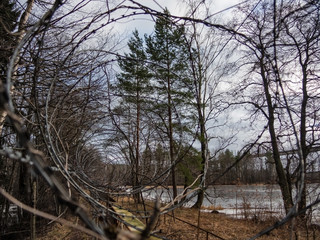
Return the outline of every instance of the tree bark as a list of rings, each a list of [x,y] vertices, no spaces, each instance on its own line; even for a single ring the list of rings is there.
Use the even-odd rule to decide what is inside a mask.
[[[277,138],[274,125],[275,120],[274,115],[274,108],[269,90],[268,80],[266,76],[266,73],[264,68],[265,66],[263,61],[264,57],[264,53],[262,51],[262,56],[260,60],[260,64],[261,76],[263,81],[264,93],[266,98],[269,118],[268,121],[268,125],[271,141],[273,153],[273,156],[275,163],[277,175],[279,179],[279,184],[282,195],[283,200],[286,213],[287,213],[293,205],[293,201],[289,184],[290,179],[287,179],[286,173],[283,167],[280,156],[278,145]]]
[[[206,173],[205,175],[207,160],[207,141],[205,129],[205,122],[201,109],[201,105],[202,104],[198,103],[199,125],[200,123],[200,135],[201,155],[201,170],[200,175],[201,173],[200,184],[200,189],[198,195],[197,201],[193,206],[193,208],[201,208],[204,198],[204,194],[206,186],[205,182],[206,180]]]
[[[302,181],[302,190],[301,188],[302,193],[300,201],[298,205],[298,211],[303,210],[306,206],[306,199],[307,197],[305,176],[306,172],[306,160],[309,153],[306,142],[306,119],[307,113],[306,115],[308,99],[307,84],[307,69],[305,65],[306,64],[302,64],[302,72],[303,76],[302,83],[302,91],[303,93],[301,105],[301,113],[300,117],[301,121],[300,126],[300,136],[301,152],[302,158],[301,160],[304,167],[302,168],[300,173],[299,180]],[[307,58],[306,57],[305,63],[307,63],[309,59],[308,58],[308,54],[306,54]],[[301,62],[301,55],[300,57],[300,64]]]
[[[136,142],[135,151],[136,149],[135,156],[135,181],[136,187],[139,183],[139,170],[140,154],[139,149],[140,151],[140,93],[138,81],[140,80],[137,80],[137,84],[136,99],[137,103],[136,122]],[[137,193],[135,196],[136,201],[140,204],[142,200],[140,196],[143,196],[139,194],[141,193]]]
[[[170,78],[169,76],[167,81],[168,89],[168,114],[169,140],[170,155],[171,167],[172,184],[173,192],[173,198],[176,198],[177,196],[177,190],[175,174],[174,154],[174,149],[173,132],[172,119],[171,94],[171,87]]]
[[[33,208],[36,209],[37,204],[37,183],[36,179],[33,179],[32,184],[32,192],[33,192],[32,196]],[[36,238],[36,215],[32,214],[31,215],[31,234],[30,238],[31,240],[35,240]]]

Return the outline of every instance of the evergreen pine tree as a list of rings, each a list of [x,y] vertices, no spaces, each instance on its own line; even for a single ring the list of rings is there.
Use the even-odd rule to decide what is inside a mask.
[[[146,36],[147,51],[149,59],[151,60],[150,69],[152,69],[153,78],[156,80],[156,95],[158,100],[155,104],[155,110],[162,120],[169,142],[169,151],[172,167],[171,172],[172,176],[173,194],[174,199],[177,195],[177,192],[175,176],[175,166],[174,161],[175,157],[174,142],[174,126],[177,125],[181,128],[181,123],[185,122],[181,118],[182,115],[186,113],[185,108],[187,103],[190,103],[191,96],[188,88],[189,84],[189,80],[186,73],[187,64],[186,63],[188,59],[186,47],[184,40],[185,31],[183,26],[176,25],[170,18],[168,9],[166,9],[161,17],[157,18],[155,26],[155,33],[150,36]]]
[[[146,100],[151,90],[149,83],[150,77],[146,63],[147,56],[144,49],[143,40],[139,37],[139,33],[136,29],[128,43],[128,45],[130,52],[125,54],[125,56],[118,58],[118,63],[122,71],[117,78],[118,80],[117,89],[121,97],[121,107],[127,109],[127,110],[122,111],[127,113],[131,112],[133,116],[127,116],[134,125],[130,124],[128,131],[134,131],[130,134],[131,138],[127,138],[130,142],[129,144],[131,147],[129,155],[132,172],[132,182],[133,188],[137,187],[139,183],[139,179],[140,151],[141,120],[143,119],[142,113],[146,108]],[[139,195],[135,195],[135,200],[140,201]]]

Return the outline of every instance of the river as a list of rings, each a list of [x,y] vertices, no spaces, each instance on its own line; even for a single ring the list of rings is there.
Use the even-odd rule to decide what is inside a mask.
[[[284,211],[282,201],[281,193],[278,185],[218,185],[210,187],[206,190],[206,196],[203,203],[204,207],[209,208],[213,206],[217,209],[219,213],[223,213],[233,217],[242,218],[244,217],[249,218],[256,217],[260,219],[268,217],[280,217],[284,216]],[[168,202],[172,201],[172,191],[160,188],[155,189],[144,192],[144,197],[148,199],[154,199],[158,196],[162,202]],[[308,193],[308,197],[307,199],[308,203],[320,198],[320,184],[309,184],[307,187]],[[312,214],[312,221],[316,223],[320,224],[320,205],[316,205],[308,214]],[[185,204],[185,207],[191,207],[196,200],[196,197]],[[179,188],[177,193],[181,193],[183,189]]]

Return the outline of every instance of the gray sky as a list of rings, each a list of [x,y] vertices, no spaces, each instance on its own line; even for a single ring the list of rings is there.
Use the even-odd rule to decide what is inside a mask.
[[[131,19],[118,24],[117,28],[118,32],[130,34],[136,28],[142,36],[145,33],[149,34],[153,32],[154,23],[152,19],[148,16],[138,16]],[[187,10],[185,3],[181,0],[138,0],[136,1],[151,8],[160,11],[167,7],[171,14],[179,16],[184,16]],[[210,9],[211,14],[217,13],[238,3],[242,1],[238,0],[215,0],[213,1],[206,1],[206,2]],[[218,15],[219,16],[230,16],[232,10],[228,10]]]
[[[154,22],[149,16],[145,15],[146,16],[137,16],[132,19],[121,22],[116,24],[116,31],[129,39],[132,35],[132,30],[133,32],[136,28],[139,32],[141,38],[145,34],[151,34],[154,29]],[[181,16],[185,16],[187,11],[187,7],[182,0],[156,0],[157,4],[152,0],[138,0],[136,1],[147,6],[153,9],[160,11],[167,7],[172,15]],[[221,11],[224,11],[216,15],[218,18],[219,23],[222,23],[219,21],[227,21],[227,19],[233,17],[231,13],[235,8],[225,11],[223,10],[244,1],[236,0],[213,0],[209,6],[209,1],[206,2],[210,8],[210,13],[213,14],[217,13]],[[242,140],[244,139],[248,140],[252,136],[252,132],[246,127],[248,127],[246,123],[242,122],[241,125],[243,131],[239,132],[242,137],[237,141],[233,144],[228,148],[235,151],[242,147]],[[231,121],[229,124],[236,126],[239,126],[239,120],[246,117],[246,113],[239,109],[231,113]],[[227,138],[234,134],[234,133],[230,126],[230,132],[226,132],[226,127],[216,128],[214,129],[215,133],[211,133],[215,136],[218,135]],[[214,146],[219,145],[219,143],[213,141],[210,145],[210,150]],[[126,40],[122,43],[127,44]],[[126,49],[124,46],[124,51]]]

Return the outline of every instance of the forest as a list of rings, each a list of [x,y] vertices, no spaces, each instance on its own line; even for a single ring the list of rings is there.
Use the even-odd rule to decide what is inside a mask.
[[[237,1],[217,11],[215,7],[219,1],[185,0],[177,2],[178,12],[159,1],[117,0],[0,0],[0,239],[37,239],[53,223],[59,223],[85,235],[73,239],[210,239],[243,239],[235,237],[225,238],[202,229],[207,234],[206,238],[200,235],[200,216],[197,223],[197,237],[171,238],[157,229],[160,219],[167,214],[175,218],[175,214],[187,205],[199,215],[208,196],[207,190],[217,185],[276,185],[279,189],[283,215],[256,231],[249,239],[264,237],[289,223],[292,239],[318,239],[308,234],[306,238],[297,237],[301,231],[309,233],[316,226],[320,235],[320,222],[315,224],[312,215],[314,209],[319,209],[320,195],[320,2],[316,0],[251,0]],[[160,188],[170,193],[170,203],[161,202],[161,194],[151,201],[145,197],[147,193]],[[129,214],[140,215],[139,226],[128,218]]]

